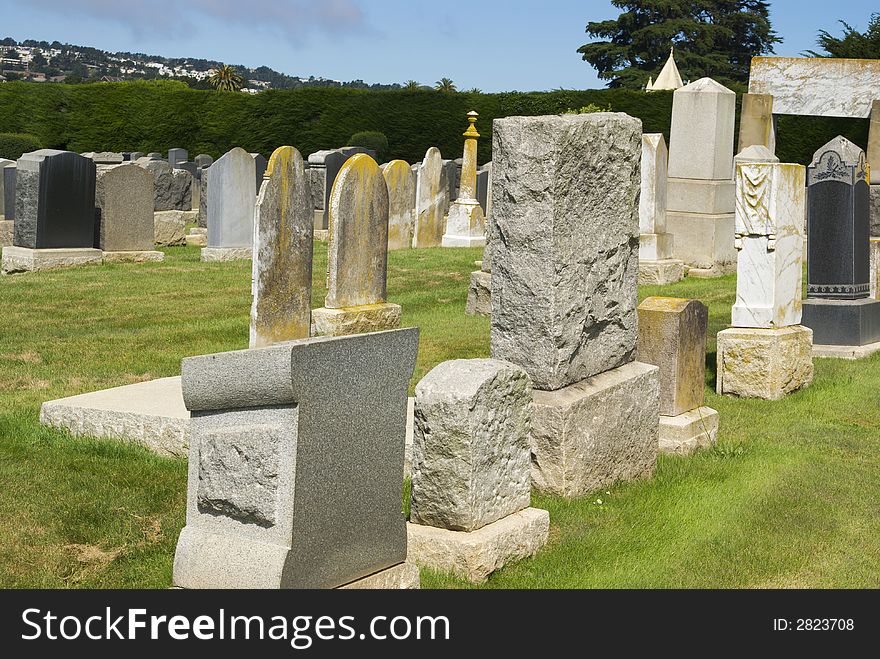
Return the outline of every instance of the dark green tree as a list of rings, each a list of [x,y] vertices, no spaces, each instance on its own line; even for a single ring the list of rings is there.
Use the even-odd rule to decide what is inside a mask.
[[[852,58],[861,59],[880,59],[880,13],[874,13],[869,19],[867,29],[863,34],[844,21],[838,21],[843,27],[843,37],[835,37],[824,29],[819,32],[817,40],[818,46],[825,52],[808,51],[804,54],[815,57]]]
[[[751,58],[757,55],[772,53],[774,45],[782,41],[773,30],[769,18],[769,2],[763,0],[612,0],[612,4],[623,11],[617,19],[588,23],[586,31],[595,40],[578,48],[582,58],[596,68],[601,79],[608,80],[608,87],[638,89],[644,87],[649,77],[657,75],[668,57],[670,46],[674,44],[676,62],[684,80],[695,80],[708,75],[726,85],[744,84],[748,81]]]

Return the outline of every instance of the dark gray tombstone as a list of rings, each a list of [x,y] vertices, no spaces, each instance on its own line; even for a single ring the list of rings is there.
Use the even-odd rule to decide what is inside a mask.
[[[162,160],[163,158],[162,154],[157,152],[149,152],[146,157],[153,160]]]
[[[267,159],[261,153],[251,153],[250,155],[254,158],[256,178],[256,190],[259,192],[266,169],[267,169],[268,163]]]
[[[837,137],[817,151],[807,172],[808,214],[808,298],[803,304],[803,325],[813,329],[815,345],[833,345],[861,346],[880,341],[880,301],[868,299],[870,290],[869,237],[870,224],[869,209],[869,185],[865,154],[859,147],[842,137]]]
[[[197,165],[193,162],[178,162],[172,166],[177,170],[183,170],[188,172],[192,175],[194,180],[198,179],[199,173],[199,169]]]
[[[15,194],[17,174],[17,169],[15,165],[8,165],[3,168],[2,173],[4,180],[4,214],[6,220],[15,220]]]
[[[168,150],[168,161],[172,167],[177,168],[177,164],[185,162],[188,160],[188,152],[186,149],[178,148],[173,148]]]
[[[193,162],[200,168],[204,169],[205,168],[210,167],[211,164],[213,164],[213,159],[210,155],[206,154],[200,154],[195,157]]]
[[[488,191],[490,171],[486,169],[480,169],[477,173],[477,182],[476,193],[477,199],[483,210],[484,216],[487,212]]]
[[[15,161],[0,158],[0,217],[9,220],[14,219],[11,217],[5,217],[7,213],[7,207],[10,207],[9,213],[14,212],[10,209],[14,209],[14,188],[10,197],[10,195],[6,193],[6,185],[4,171],[7,166],[15,167]],[[11,203],[7,203],[7,198],[12,199]]]
[[[129,160],[133,162],[140,158],[144,157],[146,155],[142,152],[130,152],[129,155]]]
[[[58,248],[92,248],[94,241],[94,222],[96,166],[92,160],[72,152],[45,149],[23,155],[18,161],[15,186],[15,219],[13,245],[33,249]]]
[[[364,153],[376,160],[377,155],[374,151],[361,147],[346,146],[338,149],[319,151],[308,156],[309,169],[313,170],[310,174],[313,198],[316,209],[323,210],[322,226],[314,228],[328,229],[328,219],[329,199],[333,184],[344,163],[352,156],[359,153]]]

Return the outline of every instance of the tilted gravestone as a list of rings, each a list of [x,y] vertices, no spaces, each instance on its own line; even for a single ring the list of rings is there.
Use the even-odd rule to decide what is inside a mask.
[[[407,539],[401,504],[408,386],[415,364],[418,345],[417,328],[347,337],[306,339],[258,349],[188,358],[182,364],[183,398],[192,414],[186,524],[179,537],[174,561],[173,584],[183,588],[333,588],[363,579],[385,587],[400,587],[418,579],[406,565]]]
[[[409,164],[401,160],[395,160],[382,167],[383,174],[388,189],[389,205],[388,250],[411,249],[415,224],[415,177]]]
[[[253,261],[253,300],[250,329],[250,347],[255,348],[295,339],[308,338],[310,331],[312,272],[313,219],[311,193],[303,159],[300,153],[292,147],[285,146],[278,149],[272,154],[256,203],[255,218],[255,239]]]
[[[217,160],[210,168],[210,184],[207,189],[208,239],[208,247],[202,249],[202,261],[210,261],[250,258],[252,254],[254,210],[256,198],[255,175],[255,166],[253,157],[241,148],[236,147]]]
[[[95,204],[96,239],[95,246],[105,252],[104,260],[164,261],[164,254],[154,249],[155,236],[154,215],[154,181],[150,172],[134,163],[97,168]]]

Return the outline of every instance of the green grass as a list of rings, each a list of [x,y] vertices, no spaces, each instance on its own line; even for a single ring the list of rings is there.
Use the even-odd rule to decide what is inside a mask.
[[[168,587],[174,548],[185,517],[186,462],[157,457],[138,446],[73,437],[38,425],[39,404],[46,400],[178,373],[181,357],[246,347],[250,294],[250,263],[199,264],[197,248],[171,248],[163,264],[115,265],[0,278],[0,587]],[[728,324],[736,281],[729,277],[716,280],[690,280],[665,288],[645,287],[640,293],[700,298],[710,307],[707,404],[722,413],[718,447],[687,458],[662,456],[652,480],[623,484],[575,501],[535,495],[533,504],[551,512],[551,542],[535,557],[494,574],[485,587],[879,587],[880,575],[880,356],[859,363],[817,359],[814,386],[776,403],[725,398],[714,395],[714,335]],[[420,351],[413,384],[440,361],[488,355],[489,321],[463,315],[470,270],[480,250],[434,250],[395,252],[389,258],[389,299],[404,306],[403,325],[421,327]],[[322,304],[326,252],[316,245],[314,306]],[[458,579],[423,571],[422,587],[467,587]]]

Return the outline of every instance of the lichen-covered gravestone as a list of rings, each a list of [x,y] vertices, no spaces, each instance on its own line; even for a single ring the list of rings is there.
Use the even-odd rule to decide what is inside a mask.
[[[450,200],[448,170],[444,165],[440,151],[435,147],[430,147],[427,152],[418,170],[416,188],[416,221],[413,239],[413,248],[440,247],[445,227],[445,216],[449,208]]]
[[[95,213],[96,231],[96,246],[104,252],[103,257],[105,261],[164,261],[164,253],[154,250],[155,231],[154,222],[154,181],[150,172],[132,163],[107,167],[98,167],[96,179]]]
[[[255,239],[253,265],[253,300],[250,329],[250,348],[309,337],[312,278],[312,264],[313,222],[311,193],[302,155],[289,145],[277,149],[271,156],[256,204],[255,219]]]
[[[183,588],[271,588],[418,587],[418,569],[406,563],[407,539],[401,504],[408,384],[414,369],[418,345],[417,328],[357,336],[298,340],[269,347],[184,359],[182,366],[183,399],[192,414],[191,423],[186,525],[180,534],[174,559],[173,584]]]
[[[416,198],[415,177],[409,164],[401,160],[394,160],[383,167],[383,174],[388,188],[389,206],[388,250],[411,249],[415,225],[415,204]]]
[[[101,262],[101,251],[94,248],[95,165],[92,160],[71,152],[45,149],[23,155],[17,162],[15,191],[16,195],[13,246],[3,248],[2,268],[5,273],[21,272]]]
[[[575,497],[618,480],[650,476],[655,465],[658,440],[659,399],[657,367],[633,361],[637,341],[638,199],[640,190],[641,122],[624,114],[598,113],[594,114],[538,117],[512,117],[495,121],[493,152],[493,224],[490,238],[492,278],[491,356],[524,367],[535,387],[531,440],[533,458],[532,481],[541,490]]]
[[[314,335],[336,336],[390,329],[399,327],[401,310],[400,305],[386,303],[386,289],[389,201],[386,183],[380,168],[372,158],[364,154],[357,154],[348,160],[341,169],[331,192],[329,207],[329,232],[327,292],[324,308],[313,310]]]
[[[207,187],[208,246],[202,249],[201,256],[202,261],[221,261],[251,258],[253,246],[254,210],[256,195],[254,158],[242,148],[236,147],[217,160],[210,168],[210,183]]]
[[[416,388],[410,523],[408,527],[409,557],[419,565],[453,573],[475,582],[482,582],[494,571],[513,561],[532,555],[547,542],[550,515],[545,511],[531,508],[530,451],[528,437],[531,412],[531,385],[526,372],[510,363],[489,359],[447,361],[437,366],[420,381]]]

